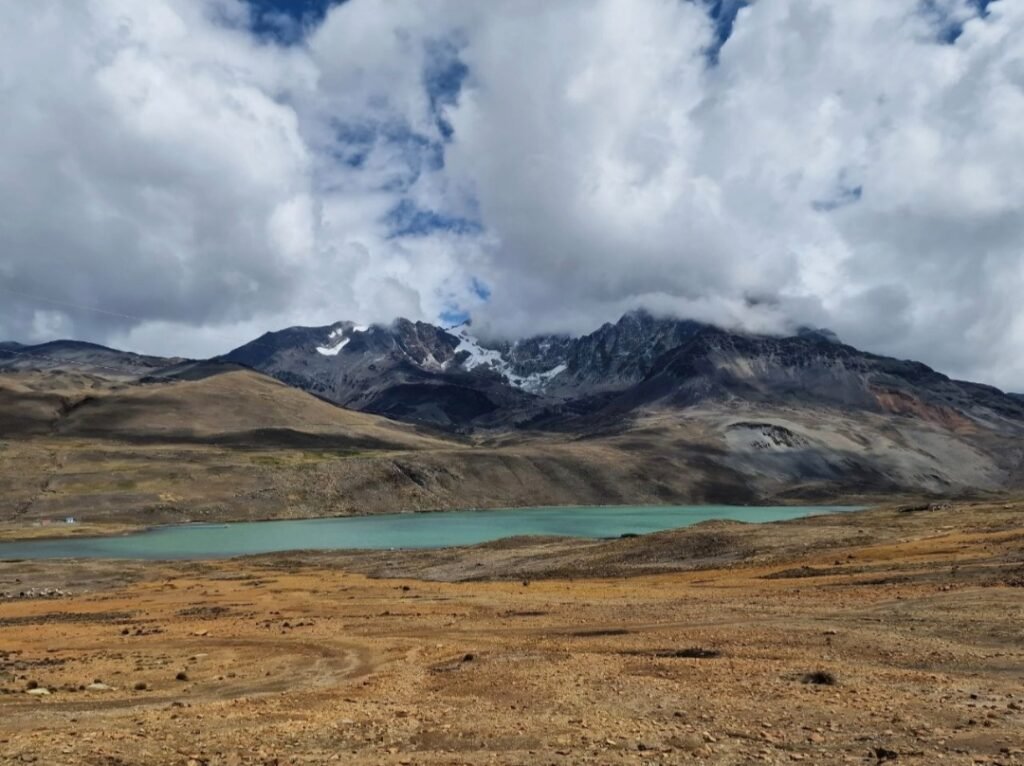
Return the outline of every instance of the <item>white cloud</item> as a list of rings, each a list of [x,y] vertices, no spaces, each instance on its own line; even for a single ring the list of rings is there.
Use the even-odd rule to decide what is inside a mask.
[[[922,15],[919,2],[798,0],[758,2],[742,10],[716,67],[707,67],[701,55],[713,35],[695,3],[610,1],[488,13],[465,50],[474,85],[450,116],[456,129],[450,167],[475,183],[486,223],[503,242],[488,276],[499,286],[487,316],[496,328],[519,332],[542,322],[579,330],[632,304],[659,302],[667,310],[761,328],[792,321],[831,325],[846,339],[874,350],[924,359],[959,375],[977,375],[1010,386],[1024,386],[1019,296],[1024,268],[1024,97],[1024,8],[1009,2],[992,3],[985,19],[967,2],[944,2],[945,16]],[[966,24],[954,46],[937,39],[954,22]]]
[[[742,8],[714,67],[705,55],[718,34],[703,4],[676,0],[498,0],[488,3],[353,0],[332,10],[299,46],[261,44],[244,30],[245,6],[237,0],[99,0],[73,5],[43,0],[0,7],[0,95],[7,107],[0,133],[0,276],[6,289],[107,309],[120,317],[5,297],[0,334],[25,340],[66,332],[158,351],[205,354],[283,324],[386,319],[398,314],[431,319],[452,308],[472,309],[484,332],[587,330],[635,305],[758,330],[815,322],[870,350],[922,359],[952,373],[1024,388],[1024,154],[1024,8],[1012,0],[991,2],[986,17],[968,0],[857,0],[761,0]],[[457,98],[444,70],[457,57],[469,68]],[[485,305],[472,287],[476,277],[493,290]],[[395,236],[398,219],[413,233]]]
[[[297,114],[273,96],[283,83],[305,88],[314,72],[310,66],[292,55],[258,47],[247,34],[214,25],[194,2],[98,0],[87,3],[13,3],[0,7],[0,68],[3,72],[4,127],[0,130],[0,211],[7,289],[153,320],[188,319],[196,324],[227,320],[288,304],[296,286],[295,265],[312,259],[308,228],[310,156],[298,131]],[[78,313],[72,318],[81,334],[101,334],[125,320],[110,314]],[[3,320],[7,332],[22,333],[34,307],[30,302],[9,304]]]

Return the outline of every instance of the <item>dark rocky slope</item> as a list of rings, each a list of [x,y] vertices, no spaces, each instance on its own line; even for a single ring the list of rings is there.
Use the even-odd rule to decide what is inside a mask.
[[[38,347],[0,345],[0,383],[0,423],[11,437],[88,438],[139,445],[179,443],[231,449],[336,450],[368,446],[370,453],[339,461],[330,453],[306,460],[302,474],[283,458],[260,500],[268,507],[291,504],[289,513],[420,508],[602,502],[738,502],[865,497],[897,493],[957,494],[1000,491],[1024,486],[1024,399],[985,386],[953,380],[919,363],[872,355],[844,344],[828,332],[806,329],[788,337],[753,335],[636,312],[583,337],[541,336],[514,342],[481,342],[465,327],[447,329],[401,319],[388,326],[361,327],[349,322],[269,333],[215,360],[162,360],[79,343],[59,342]],[[395,460],[382,443],[358,442],[320,408],[324,429],[308,419],[291,425],[272,415],[296,406],[293,400],[263,386],[261,397],[240,397],[230,432],[203,428],[216,409],[194,409],[187,398],[210,388],[183,385],[209,379],[252,380],[223,374],[242,368],[257,370],[334,406],[402,421],[444,436]],[[233,461],[224,487],[256,482]],[[79,411],[68,410],[90,396],[95,400]],[[95,387],[114,389],[98,398]]]

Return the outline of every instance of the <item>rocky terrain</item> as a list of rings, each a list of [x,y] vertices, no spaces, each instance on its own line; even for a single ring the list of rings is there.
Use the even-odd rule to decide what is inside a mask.
[[[557,431],[517,431],[465,438],[340,408],[251,371],[237,371],[190,381],[122,385],[88,376],[23,373],[0,376],[0,418],[5,428],[0,448],[0,536],[81,533],[111,524],[114,530],[157,523],[330,516],[407,510],[589,504],[860,502],[925,491],[935,496],[994,493],[1013,481],[1009,462],[1018,446],[1011,438],[970,441],[933,423],[910,418],[734,404],[639,414],[623,427],[582,435]],[[70,515],[76,519],[74,527],[58,523]]]
[[[286,554],[212,563],[0,561],[0,764],[278,766],[285,764],[798,763],[1024,764],[1024,599],[1024,504],[1006,494],[1020,485],[1020,398],[942,376],[920,365],[866,355],[818,332],[771,339],[633,316],[593,338],[484,347],[460,330],[442,337],[427,327],[325,328],[302,354],[292,338],[263,362],[233,358],[202,361],[145,359],[97,347],[0,347],[0,538],[112,533],[163,522],[323,516],[398,510],[560,504],[852,501],[889,504],[875,510],[763,525],[714,522],[679,531],[615,540],[520,539],[449,550]],[[335,390],[358,397],[341,408]],[[357,355],[360,339],[377,350]]]
[[[136,380],[144,376],[174,367],[187,361],[181,359],[146,356],[120,351],[95,344],[69,340],[62,340],[30,346],[15,343],[0,343],[0,371],[69,371],[82,374],[94,373],[109,378],[124,380]]]
[[[180,521],[310,517],[385,511],[565,504],[778,503],[888,498],[896,495],[976,496],[1016,489],[1024,483],[1024,400],[989,387],[952,380],[920,364],[866,354],[819,330],[777,338],[734,333],[688,321],[660,319],[640,311],[580,338],[542,337],[515,342],[478,342],[467,327],[443,328],[400,320],[389,326],[360,327],[346,321],[324,328],[292,328],[265,336],[221,358],[203,361],[144,357],[83,343],[57,342],[35,347],[0,344],[0,534],[35,534],[33,524],[73,517],[86,523],[145,524]]]
[[[0,562],[0,591],[30,594],[0,603],[0,764],[242,766],[297,764],[761,764],[1024,764],[1024,548],[1024,504],[1006,500],[997,504],[922,504],[752,527],[714,524],[654,536],[603,542],[520,540],[440,553],[292,554],[212,563]]]
[[[990,387],[953,380],[921,364],[873,355],[845,345],[829,331],[802,330],[788,338],[732,332],[693,321],[662,318],[638,310],[583,337],[542,336],[516,341],[483,342],[473,337],[470,326],[447,329],[400,319],[390,326],[357,327],[349,321],[322,328],[293,328],[266,335],[220,358],[256,369],[342,405],[455,430],[518,427],[555,426],[579,432],[598,425],[619,424],[633,412],[653,408],[681,408],[698,404],[740,401],[774,405],[819,406],[885,414],[915,414],[954,427],[974,423],[985,429],[1019,428],[1024,415],[1021,400]]]

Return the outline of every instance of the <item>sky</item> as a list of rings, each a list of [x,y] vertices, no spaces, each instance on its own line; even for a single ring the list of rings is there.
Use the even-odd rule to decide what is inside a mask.
[[[484,337],[589,331],[635,307],[755,332],[787,332],[798,326],[827,327],[858,348],[925,362],[949,374],[1024,392],[1024,10],[1021,0],[487,0],[248,0],[38,0],[0,5],[0,339],[32,343],[67,336],[150,353],[202,356],[220,353],[273,329],[338,321],[386,322],[398,316],[435,322],[471,321]]]

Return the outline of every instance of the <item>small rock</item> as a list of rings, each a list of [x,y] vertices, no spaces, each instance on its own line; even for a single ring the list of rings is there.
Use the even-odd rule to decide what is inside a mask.
[[[41,687],[34,687],[36,688],[27,689],[25,693],[35,696],[48,696],[52,693],[48,689]]]
[[[685,752],[695,752],[702,748],[704,743],[702,739],[695,735],[683,735],[685,736],[675,737],[669,743]]]
[[[835,685],[837,682],[835,675],[828,671],[822,670],[817,670],[804,675],[803,679],[803,683],[817,685]]]

